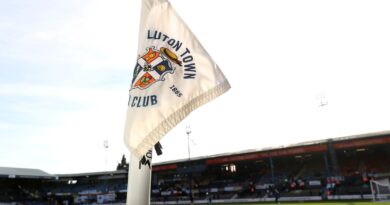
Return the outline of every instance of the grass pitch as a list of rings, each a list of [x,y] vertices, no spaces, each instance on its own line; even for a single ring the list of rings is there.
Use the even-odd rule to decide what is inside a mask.
[[[390,205],[390,202],[354,202],[298,202],[294,203],[284,202],[286,203],[281,202],[280,204],[289,205],[322,205],[320,204],[329,205]],[[249,204],[239,204],[242,205],[251,205]],[[265,203],[268,204],[276,204],[274,203]],[[238,204],[233,204],[236,205],[240,205]],[[254,205],[253,203],[252,205]],[[265,205],[264,203],[263,205]]]
[[[320,204],[327,205],[390,205],[390,202],[356,202],[350,201],[352,202],[297,202],[293,203],[287,202],[280,202],[280,205],[322,205]],[[214,205],[276,205],[276,203],[236,203],[232,204],[232,203],[227,204],[211,203]]]

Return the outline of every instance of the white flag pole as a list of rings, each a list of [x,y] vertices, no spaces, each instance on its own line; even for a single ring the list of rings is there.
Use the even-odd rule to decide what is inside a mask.
[[[152,158],[152,150],[149,150],[145,156],[141,160],[133,154],[131,154],[129,164],[128,182],[127,193],[127,198],[126,205],[150,205],[151,176]]]

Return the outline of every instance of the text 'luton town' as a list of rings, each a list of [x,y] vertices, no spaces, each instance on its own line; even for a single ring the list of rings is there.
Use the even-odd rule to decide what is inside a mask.
[[[178,52],[181,58],[182,58],[184,69],[184,73],[183,78],[186,79],[195,79],[196,75],[196,66],[194,62],[194,59],[189,48],[182,48],[183,43],[180,41],[170,37],[170,36],[159,31],[156,31],[148,30],[147,39],[161,40],[162,41],[166,43],[177,52]]]

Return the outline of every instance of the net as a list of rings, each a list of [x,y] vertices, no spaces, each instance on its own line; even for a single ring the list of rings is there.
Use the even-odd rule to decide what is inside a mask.
[[[390,201],[390,186],[389,179],[386,179],[382,180],[371,180],[370,183],[371,188],[372,198],[374,202],[381,201]]]

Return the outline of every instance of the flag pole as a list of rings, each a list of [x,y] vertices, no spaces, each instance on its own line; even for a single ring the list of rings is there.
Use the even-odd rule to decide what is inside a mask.
[[[144,157],[140,159],[136,156],[130,153],[129,170],[128,175],[128,179],[127,196],[126,205],[150,205],[151,176],[152,158],[152,150],[149,150]]]

